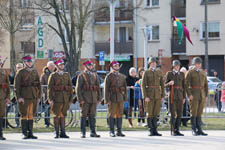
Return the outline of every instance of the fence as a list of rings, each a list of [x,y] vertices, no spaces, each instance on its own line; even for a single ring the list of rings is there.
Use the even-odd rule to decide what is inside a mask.
[[[216,89],[215,91],[211,91],[209,95],[208,99],[205,104],[204,113],[202,117],[205,118],[225,118],[225,116],[221,111],[222,107],[220,99],[221,93],[221,89]],[[42,99],[40,103],[38,104],[37,113],[35,116],[34,120],[37,125],[42,124],[44,120],[46,125],[53,125],[53,120],[51,115],[50,114],[50,105],[45,103],[46,99],[45,91],[44,93],[43,91]],[[140,118],[139,111],[139,107],[136,99],[133,100],[134,101],[132,110],[132,116],[130,113],[129,108],[130,110],[129,104],[132,100],[130,99],[130,94],[133,92],[134,97],[142,97],[141,96],[140,88],[134,88],[127,88],[128,95],[127,100],[128,98],[128,102],[125,102],[124,107],[125,105],[124,110],[125,118],[140,119],[144,118],[144,116]],[[18,111],[18,105],[16,101],[14,101],[10,104],[8,104],[6,108],[5,125],[6,126],[13,128],[20,127],[20,117]],[[73,127],[79,126],[80,116],[80,106],[78,102],[74,103],[76,104],[71,104],[66,120],[66,126]],[[160,111],[159,121],[161,125],[164,125],[170,123],[168,122],[170,115],[170,114],[168,110],[168,93],[166,92],[167,93],[162,103],[161,112]],[[107,119],[107,113],[108,109],[106,104],[103,105],[99,104],[97,108],[97,114],[96,118],[99,119]],[[184,105],[184,111],[182,119],[183,118],[190,118],[188,101],[186,100],[185,104]],[[42,86],[42,90],[46,90],[47,86]],[[13,98],[14,97],[13,92],[11,92],[11,97]],[[103,98],[103,87],[101,94]],[[11,86],[11,91],[13,91],[13,86]],[[139,91],[139,95],[137,96],[137,91]]]

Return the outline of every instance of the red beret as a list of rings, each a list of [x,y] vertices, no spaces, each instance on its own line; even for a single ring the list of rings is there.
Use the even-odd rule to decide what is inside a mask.
[[[32,60],[32,58],[29,54],[28,56],[23,57],[23,60],[28,62]]]
[[[93,62],[90,60],[88,60],[83,63],[84,66],[89,65],[93,65]]]
[[[64,64],[64,61],[61,59],[58,60],[54,63],[57,65]]]
[[[119,65],[119,62],[117,61],[113,61],[110,63],[110,67],[113,67],[115,65]]]

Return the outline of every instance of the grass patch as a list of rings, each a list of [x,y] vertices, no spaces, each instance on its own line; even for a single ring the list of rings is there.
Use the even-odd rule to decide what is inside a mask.
[[[207,117],[202,119],[205,125],[204,124],[203,129],[212,130],[225,130],[225,113],[209,113],[208,112]],[[133,119],[133,123],[134,127],[133,128],[129,128],[128,120],[124,119],[123,120],[123,130],[126,131],[144,131],[148,130],[147,127],[143,127],[137,126],[137,119]],[[108,131],[106,119],[102,117],[106,116],[106,113],[98,113],[98,117],[100,117],[96,122],[98,132],[99,131]],[[54,128],[50,126],[51,127],[47,128],[44,125],[44,120],[42,117],[38,123],[34,123],[34,132],[54,132]],[[161,131],[168,131],[170,130],[170,126],[168,121],[162,125],[162,122],[158,128]],[[72,126],[74,127],[68,126],[66,129],[67,131],[72,132],[80,132],[79,123],[78,121],[78,126]],[[16,133],[21,132],[21,129],[19,128],[13,128],[15,129],[9,128],[7,128],[3,130],[6,133]],[[190,120],[188,123],[188,127],[181,126],[181,130],[191,130]],[[52,118],[51,121],[53,120]],[[88,127],[87,130],[88,132]]]

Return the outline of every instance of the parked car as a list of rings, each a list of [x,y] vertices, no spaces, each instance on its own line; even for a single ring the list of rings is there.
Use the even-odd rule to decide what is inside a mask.
[[[210,95],[214,95],[218,87],[219,88],[220,88],[222,84],[222,82],[219,78],[211,76],[207,76],[208,83],[209,93]]]
[[[101,88],[105,87],[104,86],[104,82],[106,75],[110,72],[108,71],[104,71],[98,70],[97,72],[98,78],[100,85]]]

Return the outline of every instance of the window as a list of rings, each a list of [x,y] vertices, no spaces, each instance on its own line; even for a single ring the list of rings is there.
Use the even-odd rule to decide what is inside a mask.
[[[159,0],[145,0],[145,7],[151,7],[149,8],[155,7],[159,7]]]
[[[24,51],[24,54],[34,54],[35,52],[35,43],[34,42],[22,41],[21,42],[21,49],[23,53]]]
[[[211,39],[216,39],[220,38],[220,23],[218,22],[209,22],[208,25],[208,38]],[[201,39],[204,39],[205,37],[205,24],[203,21],[201,24],[200,30],[201,28]]]
[[[20,8],[27,8],[31,6],[31,1],[29,0],[20,0]]]
[[[159,39],[159,25],[149,25],[145,27],[147,27],[146,31],[147,33],[148,42],[149,41],[158,41]]]
[[[33,29],[34,21],[34,14],[32,13],[27,13],[27,14],[23,16],[25,17],[22,17],[21,23],[20,30],[24,31],[28,31]]]
[[[221,0],[208,0],[208,4],[220,4],[221,2]],[[201,0],[201,5],[204,5],[205,4],[205,0]]]

